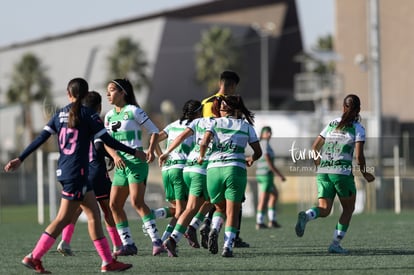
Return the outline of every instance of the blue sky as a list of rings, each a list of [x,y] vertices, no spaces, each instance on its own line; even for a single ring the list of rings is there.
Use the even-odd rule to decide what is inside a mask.
[[[0,17],[0,46],[5,46],[13,43],[20,42],[84,28],[127,18],[195,4],[206,1],[204,0],[156,0],[150,1],[128,0],[75,0],[67,1],[45,0],[30,1],[24,0],[15,0],[2,3],[2,14]],[[318,37],[334,33],[334,0],[296,0],[303,37],[305,47],[308,48],[315,43]]]

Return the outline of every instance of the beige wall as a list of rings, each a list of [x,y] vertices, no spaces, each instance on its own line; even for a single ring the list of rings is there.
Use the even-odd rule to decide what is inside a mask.
[[[414,18],[412,14],[414,7],[414,0],[379,0],[380,18],[380,38],[381,62],[382,108],[384,116],[395,116],[404,122],[414,122],[414,113],[412,105],[414,101],[414,94],[412,90],[414,83],[414,32]],[[368,54],[368,41],[367,37],[368,23],[368,0],[336,0],[336,12],[335,49],[342,58],[337,65],[338,72],[344,75],[344,88],[346,92],[358,92],[361,98],[364,111],[371,109],[371,101],[369,95],[369,70],[365,71],[353,62],[357,54],[363,54],[366,58]]]

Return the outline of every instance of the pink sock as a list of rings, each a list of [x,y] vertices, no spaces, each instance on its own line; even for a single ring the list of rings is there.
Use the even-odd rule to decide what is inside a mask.
[[[95,240],[93,242],[96,249],[101,258],[104,263],[108,264],[112,262],[112,258],[111,251],[109,247],[109,244],[105,236],[101,239]]]
[[[47,233],[45,231],[41,236],[32,252],[32,258],[40,260],[48,251],[53,245],[55,243],[55,239]]]
[[[63,229],[62,234],[62,240],[64,241],[68,244],[70,244],[72,238],[73,232],[74,234],[75,225],[71,223],[70,223]]]
[[[113,244],[115,247],[119,247],[122,246],[122,241],[117,231],[116,227],[107,227],[107,231],[111,239]]]

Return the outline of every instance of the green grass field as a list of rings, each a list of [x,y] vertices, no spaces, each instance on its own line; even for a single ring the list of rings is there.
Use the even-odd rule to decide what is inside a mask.
[[[141,232],[141,220],[134,220],[130,222],[139,251],[137,256],[122,257],[121,261],[132,263],[133,267],[124,274],[152,274],[156,273],[175,274],[326,274],[414,274],[414,238],[412,232],[414,228],[414,211],[404,211],[398,215],[391,212],[379,212],[375,214],[365,214],[355,215],[347,235],[343,242],[343,246],[352,252],[347,256],[331,255],[326,252],[332,236],[334,227],[338,218],[338,212],[324,219],[319,219],[308,224],[305,234],[302,238],[295,237],[294,228],[296,218],[296,206],[280,206],[279,221],[283,227],[278,229],[255,230],[255,218],[244,218],[242,225],[242,238],[250,243],[251,248],[234,248],[234,258],[222,258],[219,254],[213,255],[203,248],[198,249],[190,248],[184,238],[179,244],[178,258],[168,258],[166,254],[159,257],[151,257],[151,241]],[[31,251],[45,226],[36,224],[36,209],[32,207],[3,207],[0,211],[0,274],[32,274],[32,272],[19,263],[24,255]],[[94,274],[99,273],[100,260],[88,236],[85,223],[79,223],[73,237],[72,247],[75,253],[75,257],[64,257],[57,253],[54,247],[43,259],[44,266],[55,274]],[[166,220],[158,221],[160,231],[165,230]],[[219,246],[222,242],[223,232],[221,232]]]

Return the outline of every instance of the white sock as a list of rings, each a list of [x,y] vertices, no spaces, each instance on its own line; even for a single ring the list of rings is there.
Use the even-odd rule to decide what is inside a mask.
[[[224,243],[223,247],[230,248],[228,249],[232,250],[232,246],[236,235],[235,233],[230,231],[226,231],[224,235]]]
[[[224,220],[221,216],[217,215],[215,215],[212,220],[211,227],[212,229],[216,229],[218,233],[219,232],[220,232],[222,226],[224,222]]]
[[[268,211],[268,218],[270,222],[275,221],[276,221],[276,212],[274,208],[269,208]]]
[[[256,215],[256,223],[259,224],[263,224],[264,222],[264,215],[262,211],[258,211]]]
[[[307,218],[308,216],[308,221],[316,219],[316,212],[312,209],[308,209],[306,212]]]
[[[150,220],[146,222],[145,221],[144,225],[146,229],[148,234],[153,242],[154,242],[160,239],[158,230],[156,225],[155,220]]]
[[[334,232],[333,238],[333,242],[331,242],[335,245],[339,245],[341,241],[345,236],[346,232],[344,231],[340,231],[342,230],[335,229]]]
[[[130,245],[134,244],[134,242],[131,235],[130,229],[129,227],[125,227],[123,228],[118,228],[117,231],[122,241],[123,245]]]
[[[160,219],[167,218],[167,209],[165,208],[157,208],[159,209],[154,209],[152,210],[156,219]]]
[[[189,225],[193,227],[193,228],[197,230],[200,226],[202,223],[203,222],[199,219],[195,217],[191,220],[191,221]]]

